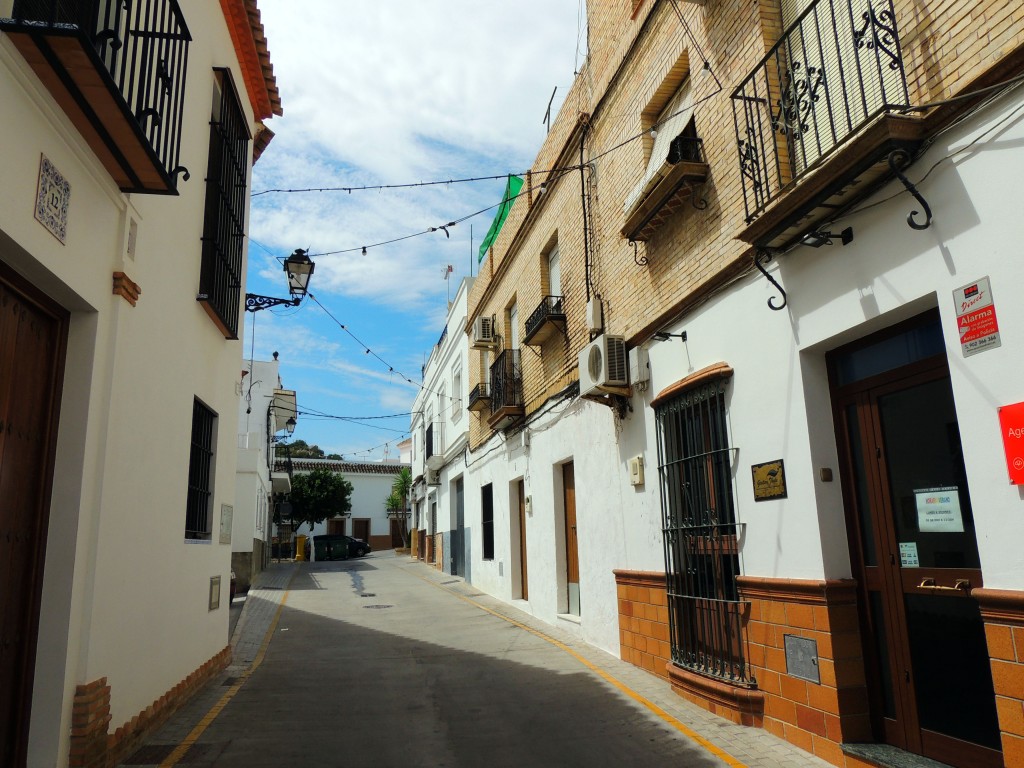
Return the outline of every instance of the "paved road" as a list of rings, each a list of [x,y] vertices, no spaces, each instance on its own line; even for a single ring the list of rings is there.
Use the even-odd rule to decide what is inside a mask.
[[[250,593],[234,636],[235,664],[124,765],[169,765],[256,768],[289,766],[402,767],[642,766],[808,768],[826,765],[759,730],[741,728],[706,714],[671,693],[663,681],[579,642],[499,602],[475,592],[472,586],[403,557],[383,552],[358,561],[274,566]]]

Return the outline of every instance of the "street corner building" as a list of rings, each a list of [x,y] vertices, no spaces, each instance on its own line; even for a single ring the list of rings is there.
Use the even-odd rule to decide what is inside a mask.
[[[452,553],[440,562],[478,587],[656,674],[687,699],[736,722],[766,729],[838,766],[894,765],[914,754],[962,768],[1024,766],[1024,507],[1019,483],[1024,482],[1024,308],[1016,295],[1024,281],[1024,218],[1018,212],[1024,165],[1024,6],[1003,0],[970,5],[956,0],[589,1],[587,59],[534,161],[483,251],[461,323],[464,363],[446,350],[424,377],[433,392],[465,398],[469,421],[452,426],[448,396],[417,405],[414,528],[434,538],[450,524]]]
[[[261,122],[282,113],[256,0],[161,0],[74,2],[0,1],[0,468],[0,563],[0,764],[7,766],[110,766],[230,659],[227,634],[241,346],[238,337],[245,277],[249,177],[252,165],[272,135]]]

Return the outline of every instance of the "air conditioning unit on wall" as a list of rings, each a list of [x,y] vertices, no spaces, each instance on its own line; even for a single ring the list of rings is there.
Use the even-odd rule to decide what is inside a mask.
[[[496,342],[495,325],[493,317],[479,317],[474,321],[472,335],[472,347],[475,349],[485,349],[493,347]]]
[[[580,352],[578,362],[581,397],[591,394],[601,394],[607,388],[619,388],[628,386],[628,371],[624,337],[604,334],[597,337]]]
[[[425,471],[426,486],[440,486],[441,482],[440,470],[438,470],[427,468]]]

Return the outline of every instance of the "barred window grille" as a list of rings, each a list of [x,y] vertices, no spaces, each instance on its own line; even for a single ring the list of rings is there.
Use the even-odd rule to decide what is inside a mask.
[[[728,378],[719,378],[690,388],[656,409],[666,571],[672,662],[685,669],[736,685],[752,686],[756,684],[745,659],[743,631],[743,603],[739,599],[735,578],[739,575],[738,533],[731,482],[730,459],[725,403]]]
[[[214,450],[213,451],[216,414],[195,399],[193,410],[185,531],[186,539],[208,540],[211,535],[211,504]]]
[[[211,121],[204,227],[202,242],[202,263],[198,299],[226,338],[237,339],[240,313],[248,171],[250,163],[249,130],[228,70],[216,69],[216,84]]]

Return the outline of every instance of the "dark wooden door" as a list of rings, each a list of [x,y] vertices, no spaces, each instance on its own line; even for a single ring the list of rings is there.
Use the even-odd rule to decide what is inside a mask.
[[[343,518],[341,519],[332,519],[327,521],[328,524],[327,535],[345,535],[346,520]]]
[[[369,543],[370,535],[370,525],[371,521],[368,519],[352,519],[353,531],[352,535],[353,537]]]
[[[566,563],[566,572],[568,599],[568,613],[580,616],[580,588],[577,523],[577,513],[575,499],[574,464],[570,462],[563,466],[563,479],[565,518]]]
[[[873,716],[878,737],[901,748],[964,768],[988,768],[1002,765],[995,700],[983,622],[970,590],[983,584],[970,496],[961,448],[959,428],[945,355],[920,358],[833,389],[844,463],[844,487],[854,559],[858,565]],[[904,332],[919,338],[920,325]],[[897,335],[894,340],[905,348],[913,347]],[[832,361],[841,365],[842,351]]]
[[[525,495],[525,483],[521,478],[518,482],[518,517],[519,539],[520,583],[520,597],[524,600],[529,600],[528,579],[528,568],[526,526]]]
[[[68,322],[68,315],[0,263],[0,765],[22,765],[26,758],[27,737],[52,478]]]

